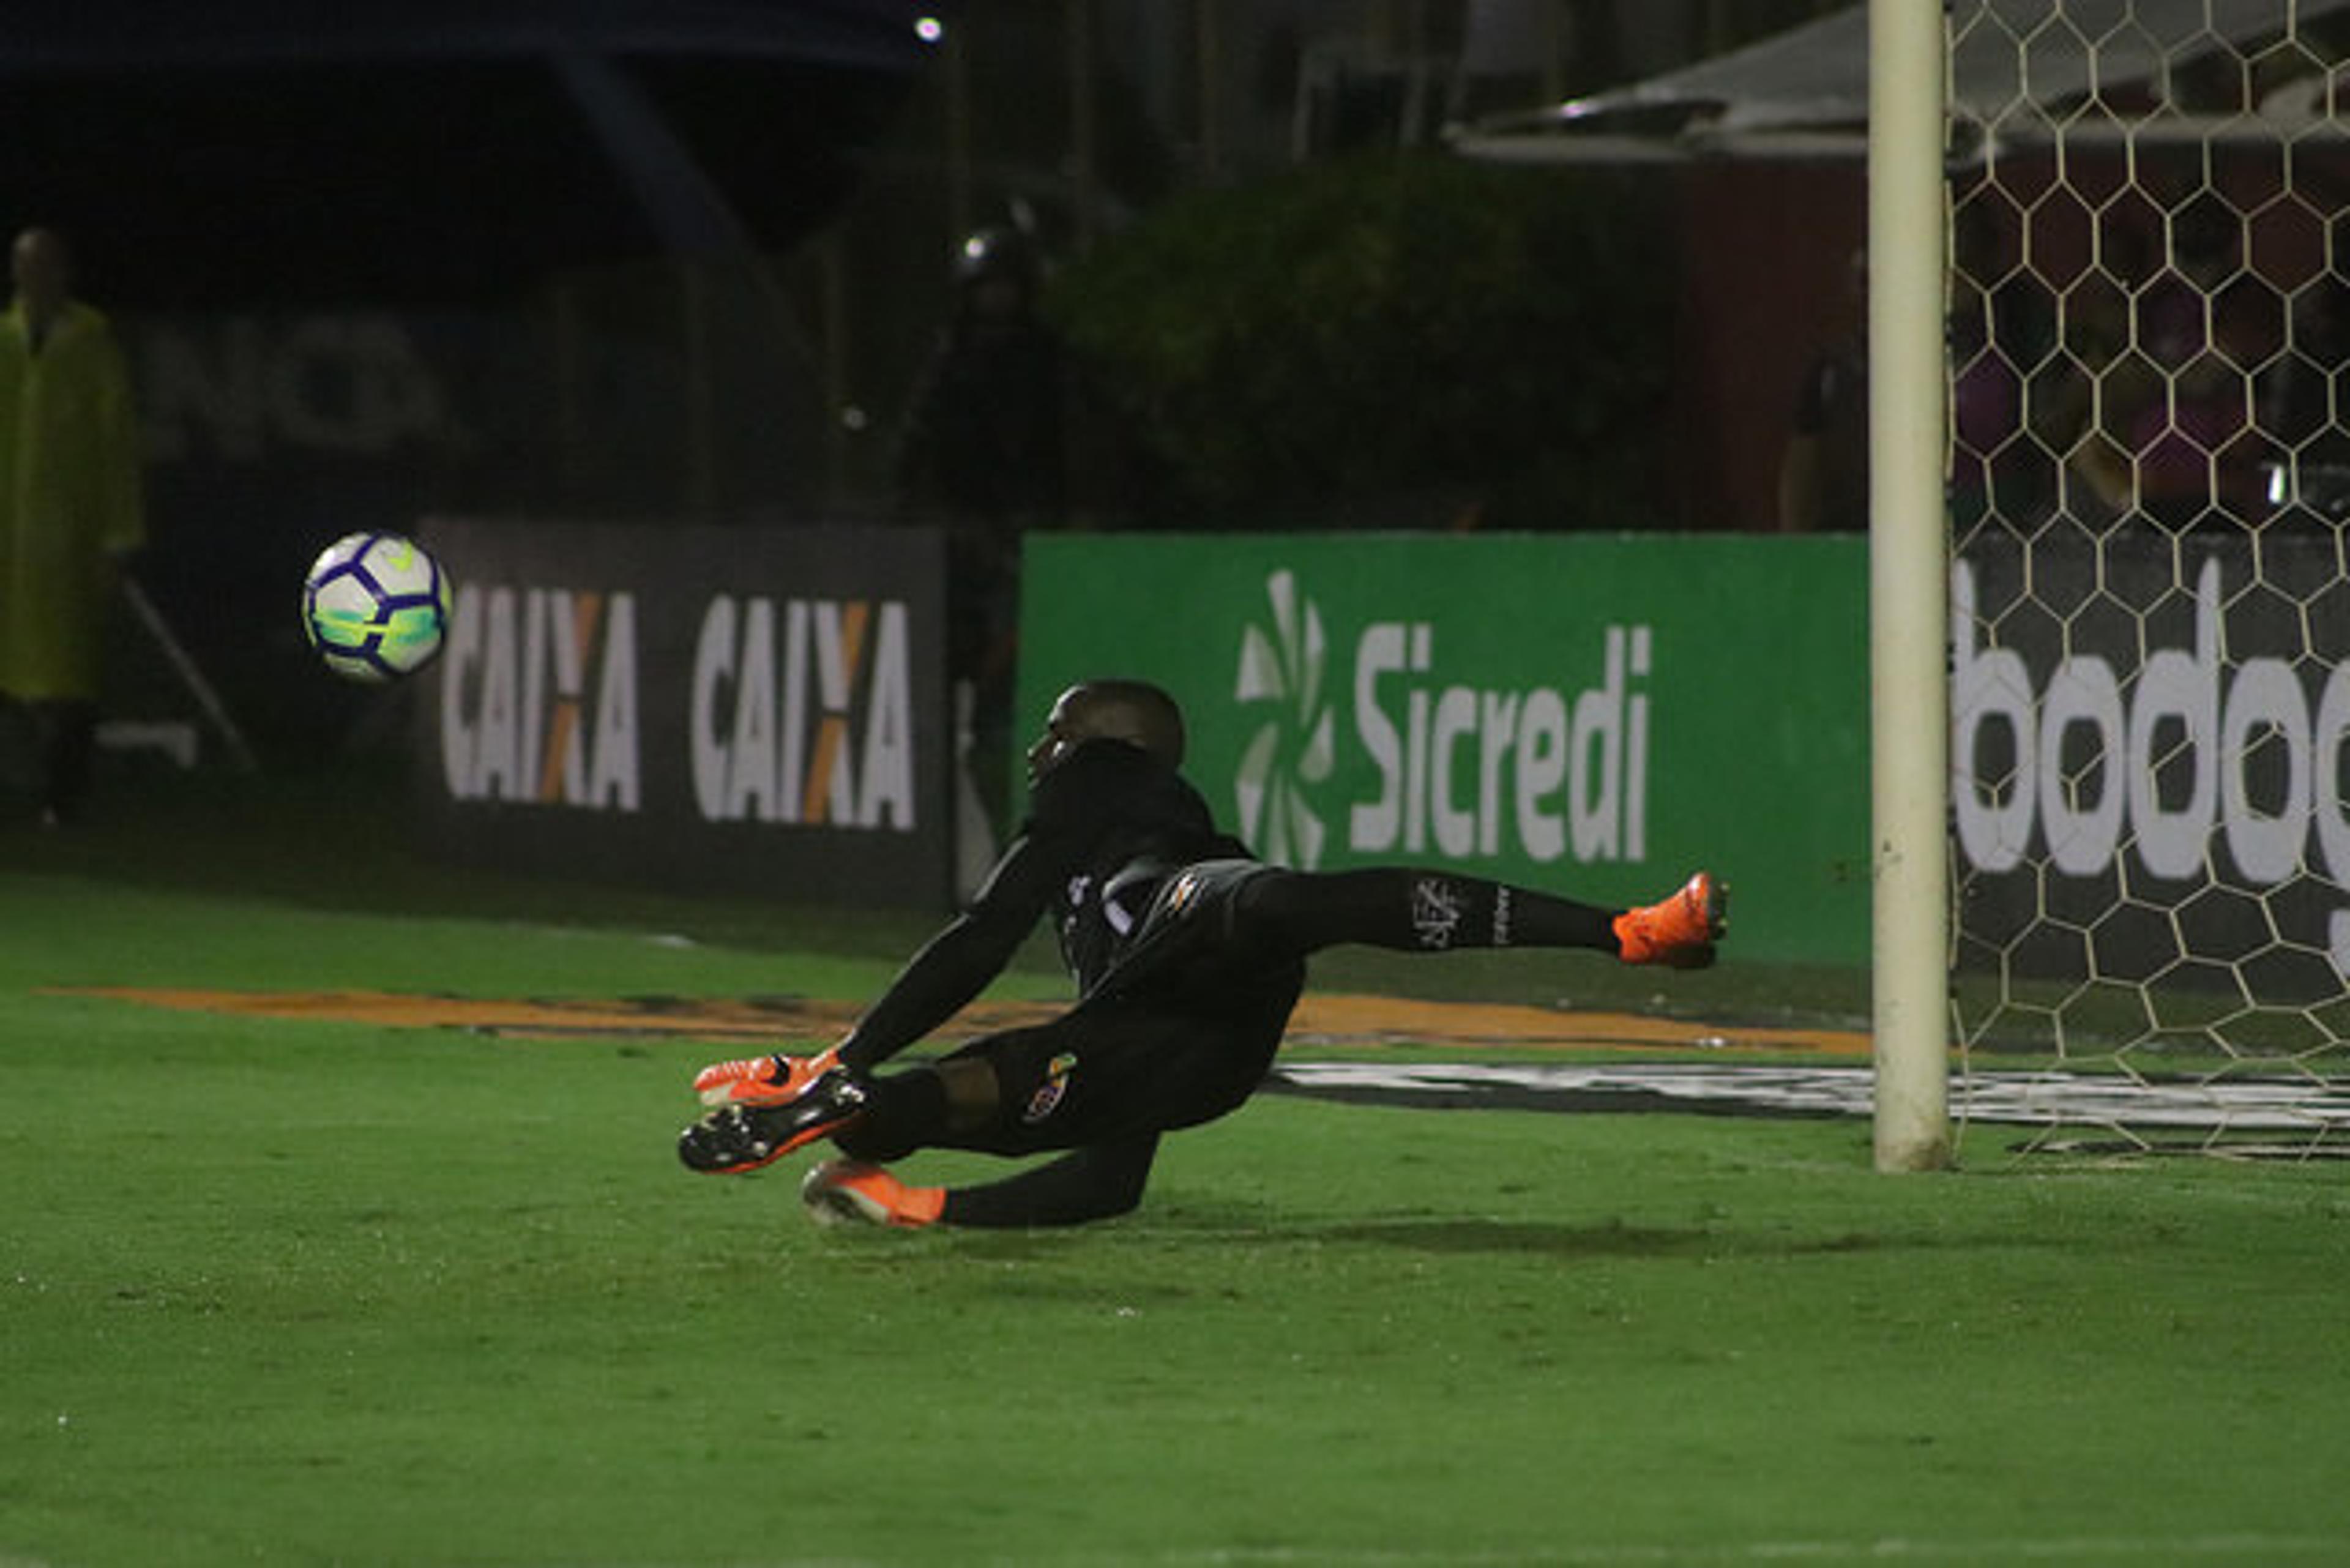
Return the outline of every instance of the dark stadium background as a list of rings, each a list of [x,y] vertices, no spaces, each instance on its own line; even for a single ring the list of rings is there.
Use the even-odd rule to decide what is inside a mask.
[[[445,514],[778,523],[867,518],[888,508],[892,440],[920,363],[948,307],[951,247],[977,223],[1026,225],[1060,272],[1183,197],[1286,178],[1306,193],[1357,156],[1434,153],[1447,115],[1522,107],[1633,78],[1833,9],[1816,3],[1517,5],[1479,36],[1463,6],[1330,4],[1154,5],[1043,0],[936,7],[879,0],[753,0],[354,4],[323,12],[283,0],[18,6],[0,47],[0,213],[64,229],[78,247],[85,294],[122,326],[149,417],[151,540],[138,576],[267,763],[296,763],[370,726],[370,711],[307,664],[287,604],[302,562],[338,533]],[[1659,526],[1744,526],[1718,492],[1759,471],[1773,428],[1742,436],[1702,385],[1666,404],[1686,309],[1653,296],[1618,319],[1648,318],[1648,341],[1526,346],[1534,371],[1501,369],[1497,389],[1575,354],[1566,428],[1609,409],[1632,410],[1559,457],[1475,461],[1501,476],[1490,498],[1431,458],[1232,515],[1284,524],[1449,527],[1473,504],[1505,525],[1550,515],[1559,494],[1628,496]],[[1794,171],[1703,201],[1740,202],[1791,236],[1783,279],[1730,277],[1738,296],[1805,289],[1859,215],[1852,172]],[[1128,487],[1118,510],[1159,526],[1191,515],[1187,474],[1163,470]],[[1673,424],[1698,418],[1751,447],[1723,466],[1673,462]],[[1628,220],[1602,228],[1655,287],[1664,233]],[[126,628],[121,682],[153,691],[175,685],[143,637]],[[1810,310],[1758,309],[1755,330],[1799,354]],[[1149,304],[1094,289],[1084,301],[1097,333]],[[1399,291],[1440,292],[1454,277],[1442,255]],[[1238,275],[1201,286],[1211,302],[1257,286]],[[1614,477],[1557,472],[1596,457]],[[429,407],[400,376],[421,367]]]

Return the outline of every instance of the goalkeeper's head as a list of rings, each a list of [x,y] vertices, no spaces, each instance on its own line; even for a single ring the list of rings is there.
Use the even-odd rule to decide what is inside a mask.
[[[1114,740],[1136,747],[1172,768],[1180,766],[1185,750],[1185,729],[1180,707],[1170,694],[1156,685],[1134,680],[1106,679],[1085,681],[1065,690],[1055,702],[1041,736],[1026,755],[1031,781],[1044,777],[1082,744],[1094,740]]]

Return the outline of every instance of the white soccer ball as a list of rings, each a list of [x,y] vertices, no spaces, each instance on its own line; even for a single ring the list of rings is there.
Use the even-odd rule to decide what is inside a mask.
[[[450,616],[450,580],[437,559],[412,540],[390,533],[357,533],[338,540],[317,556],[304,581],[301,618],[307,638],[329,670],[349,680],[382,684],[420,669],[440,650]]]

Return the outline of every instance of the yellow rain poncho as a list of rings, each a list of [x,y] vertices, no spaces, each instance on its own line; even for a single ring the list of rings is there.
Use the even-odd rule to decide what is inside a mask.
[[[104,316],[83,304],[68,303],[35,353],[20,306],[0,317],[0,691],[26,701],[90,701],[98,697],[103,627],[119,557],[143,542],[140,444],[121,351]]]

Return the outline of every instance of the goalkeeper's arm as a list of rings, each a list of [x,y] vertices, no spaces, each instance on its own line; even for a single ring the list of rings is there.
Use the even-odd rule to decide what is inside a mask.
[[[1050,858],[1025,836],[1012,845],[970,908],[938,933],[913,956],[837,1048],[842,1063],[859,1071],[870,1069],[933,1031],[980,993],[1000,973],[1047,909],[1061,876]]]

